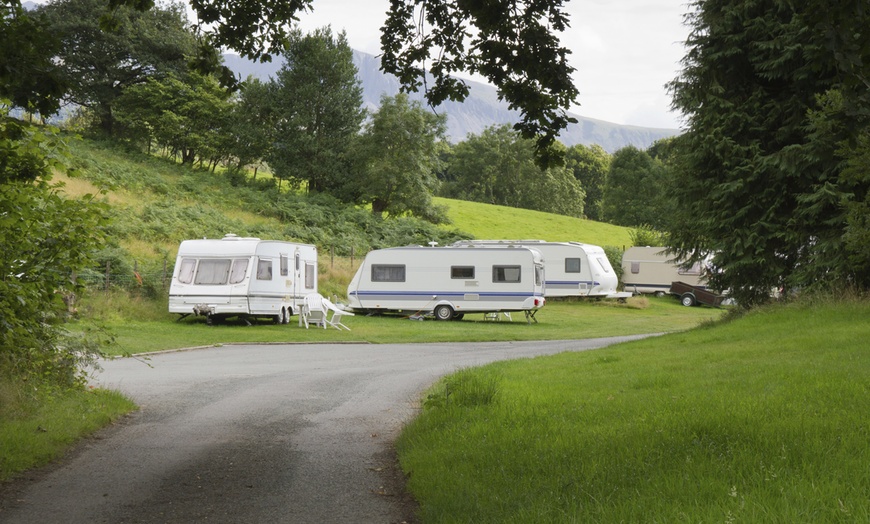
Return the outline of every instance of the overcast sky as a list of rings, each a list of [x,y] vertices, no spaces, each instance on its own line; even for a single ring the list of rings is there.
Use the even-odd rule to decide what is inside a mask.
[[[683,44],[689,32],[682,19],[688,9],[686,0],[567,0],[564,7],[570,16],[571,27],[561,37],[562,44],[573,53],[568,57],[576,70],[574,80],[580,92],[580,106],[571,109],[579,115],[620,124],[672,128],[680,127],[680,117],[670,111],[670,100],[664,85],[676,76],[684,51]],[[376,55],[380,53],[380,32],[390,0],[313,0],[314,13],[301,14],[302,28],[307,31],[330,24],[334,30],[346,30],[350,47]]]

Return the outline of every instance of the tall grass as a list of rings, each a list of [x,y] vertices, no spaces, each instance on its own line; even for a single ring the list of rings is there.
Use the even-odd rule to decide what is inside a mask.
[[[398,443],[401,463],[410,476],[409,487],[420,502],[423,522],[869,522],[870,512],[870,406],[870,303],[851,302],[808,307],[797,305],[761,310],[723,324],[592,352],[570,353],[524,361],[500,363],[466,372],[452,387],[475,383],[474,376],[500,377],[493,402],[474,404],[426,402],[419,417],[405,429]],[[438,398],[449,378],[432,389],[428,398]]]
[[[25,386],[0,376],[0,450],[0,481],[8,480],[18,472],[45,464],[59,457],[75,442],[112,422],[122,415],[134,409],[135,405],[119,393],[99,389],[89,390],[71,390],[52,396],[23,394],[22,390]]]

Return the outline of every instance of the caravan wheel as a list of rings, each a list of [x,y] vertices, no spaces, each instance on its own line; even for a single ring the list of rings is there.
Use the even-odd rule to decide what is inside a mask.
[[[452,319],[454,315],[454,311],[450,306],[446,305],[439,305],[434,309],[434,314],[437,320],[448,320]]]
[[[282,308],[282,311],[281,324],[289,324],[290,316],[291,314],[289,309],[287,308]]]

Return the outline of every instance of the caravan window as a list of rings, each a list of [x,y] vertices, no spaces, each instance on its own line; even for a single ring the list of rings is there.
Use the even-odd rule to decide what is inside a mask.
[[[257,280],[272,280],[272,268],[273,264],[271,259],[259,259],[257,269]]]
[[[581,268],[582,266],[580,258],[565,258],[565,273],[577,273],[581,272]]]
[[[521,281],[521,266],[493,266],[493,282],[500,282],[515,283]]]
[[[683,269],[682,267],[678,268],[678,274],[683,275],[701,275],[701,262],[696,262],[688,269]]]
[[[202,285],[223,285],[227,283],[231,265],[231,259],[200,259],[193,284]]]
[[[315,267],[314,263],[310,262],[305,262],[305,287],[308,289],[314,289],[316,276]]]
[[[248,259],[235,259],[233,262],[229,282],[231,284],[237,284],[243,282],[245,278],[247,272],[248,264]]]
[[[606,273],[610,273],[610,270],[609,263],[606,258],[597,257],[596,260],[599,265],[604,272]]]
[[[451,266],[451,279],[475,279],[475,270],[474,266]]]
[[[631,273],[634,274],[638,274],[640,271],[640,262],[638,261],[635,261],[631,262]]]
[[[182,260],[178,275],[178,282],[185,284],[190,284],[193,280],[194,271],[196,266],[196,259],[190,258],[184,258]]]
[[[280,276],[288,276],[289,272],[289,258],[287,254],[280,254]]]
[[[374,264],[371,269],[371,280],[374,282],[405,282],[405,276],[406,270],[405,265],[384,265]]]
[[[536,264],[535,269],[535,285],[538,286],[542,285],[543,279],[543,273],[544,269],[543,266],[537,266]]]

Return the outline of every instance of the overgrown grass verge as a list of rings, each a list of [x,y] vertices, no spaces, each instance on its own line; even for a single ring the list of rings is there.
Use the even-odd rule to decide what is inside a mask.
[[[119,417],[135,409],[135,405],[120,393],[100,389],[55,391],[51,394],[40,394],[36,398],[22,393],[20,387],[0,378],[0,397],[3,401],[0,412],[0,481],[7,481],[19,472],[46,464],[62,455],[69,447],[80,439],[111,423]]]
[[[758,310],[729,322],[601,350],[494,364],[445,378],[428,393],[420,416],[405,428],[398,443],[401,464],[409,476],[409,488],[420,502],[422,522],[526,523],[607,522],[866,522],[870,519],[870,321],[870,302],[845,302],[833,304],[795,305]]]

